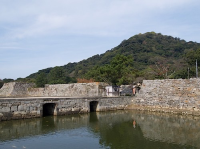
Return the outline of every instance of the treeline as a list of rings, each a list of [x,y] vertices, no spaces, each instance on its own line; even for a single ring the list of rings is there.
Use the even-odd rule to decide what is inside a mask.
[[[192,41],[188,42],[179,38],[175,38],[171,36],[161,35],[163,34],[152,32],[147,32],[149,33],[135,35],[127,40],[123,40],[118,46],[100,55],[95,55],[85,60],[83,60],[77,63],[70,63],[66,65],[58,67],[44,69],[32,74],[25,78],[18,78],[17,81],[35,82],[38,86],[42,86],[46,83],[50,84],[65,83],[70,83],[77,82],[77,78],[85,80],[103,81],[112,84],[120,85],[121,84],[129,84],[135,82],[139,82],[145,79],[160,79],[169,78],[173,79],[182,78],[195,77],[195,68],[196,58],[200,65],[200,44]]]
[[[75,83],[77,82],[75,77],[71,77],[67,76],[66,70],[61,67],[57,67],[59,66],[52,68],[49,73],[42,72],[38,74],[36,78],[33,78],[34,82],[36,83],[37,87],[44,87],[45,84],[62,84]]]
[[[13,82],[13,81],[20,82],[35,83],[36,85],[36,87],[44,87],[46,83],[47,84],[61,84],[76,83],[77,81],[75,77],[71,77],[67,76],[66,72],[63,68],[59,67],[55,67],[52,69],[47,73],[43,72],[43,71],[38,74],[36,78],[19,78],[15,80],[11,79],[6,79],[0,80],[0,88],[2,87],[4,83]]]

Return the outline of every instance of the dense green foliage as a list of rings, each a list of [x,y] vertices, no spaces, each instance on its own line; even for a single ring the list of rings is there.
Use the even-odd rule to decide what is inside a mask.
[[[97,81],[108,82],[106,83],[117,85],[125,84],[129,84],[133,82],[135,76],[134,75],[133,60],[131,56],[116,55],[111,61],[110,64],[107,64],[103,66],[96,66],[86,73],[85,77],[88,79],[92,78],[96,80]]]
[[[14,80],[15,79],[6,78],[2,80],[5,84],[6,83],[13,82]]]
[[[39,87],[44,87],[46,83],[47,84],[60,84],[71,83],[75,83],[76,81],[76,79],[71,77],[66,76],[66,74],[65,70],[61,67],[59,67],[57,66],[50,70],[50,72],[48,73],[41,72],[39,75],[37,75],[35,82],[38,88]]]
[[[56,68],[53,68],[50,72],[48,76],[49,76],[48,79],[49,84],[64,84],[65,82],[65,73],[63,69],[59,67],[54,67]]]
[[[57,83],[69,83],[77,81],[75,78],[84,78],[88,79],[92,78],[98,81],[104,81],[109,82],[113,84],[126,84],[135,81],[137,82],[146,79],[181,78],[188,78],[188,69],[189,71],[189,77],[195,77],[195,64],[196,58],[200,64],[200,44],[195,42],[187,42],[179,38],[175,38],[170,36],[166,36],[159,33],[151,32],[147,32],[149,33],[135,35],[127,40],[123,40],[118,46],[100,55],[95,55],[85,60],[83,60],[77,63],[69,63],[63,66],[52,68],[48,68],[44,69],[32,74],[26,78],[19,78],[18,81],[32,82],[36,82],[39,86],[43,86],[44,82],[52,84]],[[127,67],[126,68],[123,61],[127,61],[127,57],[132,64]]]
[[[0,79],[0,88],[3,86],[4,82]]]
[[[35,82],[38,88],[39,87],[44,87],[45,85],[45,83],[46,85],[48,81],[47,78],[47,74],[46,74],[43,72],[39,74],[36,79]]]

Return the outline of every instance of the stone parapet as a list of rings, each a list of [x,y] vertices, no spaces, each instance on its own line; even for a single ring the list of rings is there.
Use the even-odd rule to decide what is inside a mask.
[[[144,80],[139,94],[137,94],[136,99],[134,105],[149,107],[151,107],[155,109],[157,108],[180,109],[194,111],[200,111],[200,79],[168,79],[164,80]]]
[[[19,97],[28,96],[28,90],[34,87],[36,85],[33,83],[25,83],[15,82],[11,82],[9,83],[5,83],[1,89],[0,90],[0,97],[15,97],[15,96]]]
[[[5,83],[3,87],[0,90],[0,97],[87,97],[106,96],[105,86],[108,84],[102,82],[84,83],[61,84],[55,84],[51,85],[47,84],[44,88],[34,88],[35,86],[35,84],[31,83],[24,83],[16,82],[13,82],[9,83]]]

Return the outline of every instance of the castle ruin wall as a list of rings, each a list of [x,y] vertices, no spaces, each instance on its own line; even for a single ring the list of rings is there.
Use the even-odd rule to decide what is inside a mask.
[[[55,84],[51,85],[47,84],[44,88],[35,88],[35,84],[33,83],[24,83],[16,82],[13,82],[9,83],[5,83],[1,89],[0,90],[0,97],[87,97],[106,96],[105,86],[108,84],[100,82],[88,83],[82,83],[62,84]]]
[[[129,108],[144,109],[142,110],[153,109],[154,111],[158,111],[175,112],[184,111],[191,114],[194,113],[199,113],[200,109],[200,79],[166,79],[164,80],[144,80],[140,91],[136,96],[134,102],[134,104]]]

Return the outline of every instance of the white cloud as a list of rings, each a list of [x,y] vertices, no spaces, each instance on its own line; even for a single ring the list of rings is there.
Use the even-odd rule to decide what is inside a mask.
[[[161,0],[163,1],[151,0],[152,1],[146,0],[140,1],[128,0],[124,1],[120,0],[113,0],[109,1],[103,0],[102,1],[84,0],[66,1],[68,0],[50,1],[45,0],[41,1],[28,1],[21,0],[14,2],[12,1],[14,7],[16,8],[9,7],[10,3],[7,3],[1,6],[0,5],[1,14],[7,14],[0,16],[1,21],[10,23],[19,24],[20,25],[13,28],[8,34],[9,38],[11,36],[15,38],[24,38],[28,37],[48,34],[52,32],[59,32],[70,33],[109,35],[109,34],[113,35],[116,31],[120,29],[120,26],[126,26],[127,23],[135,24],[136,22],[141,23],[143,18],[150,14],[154,13],[156,11],[162,11],[167,10],[168,12],[170,7],[175,7],[189,3],[192,0]]]

